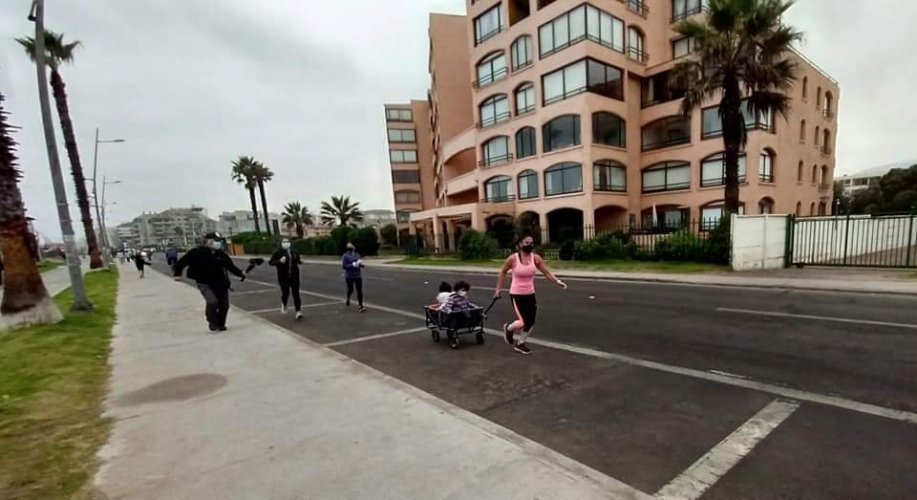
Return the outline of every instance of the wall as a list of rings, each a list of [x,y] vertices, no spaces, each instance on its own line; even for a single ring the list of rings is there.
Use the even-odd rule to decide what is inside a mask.
[[[738,271],[773,269],[780,269],[785,267],[785,262],[788,216],[784,215],[751,215],[743,216],[733,215],[731,227],[732,237],[731,263],[733,270]]]

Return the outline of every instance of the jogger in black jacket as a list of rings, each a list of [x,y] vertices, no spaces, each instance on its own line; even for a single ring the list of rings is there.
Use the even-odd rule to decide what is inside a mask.
[[[285,314],[287,311],[287,306],[290,295],[292,292],[297,321],[303,317],[301,310],[300,282],[299,267],[301,263],[301,258],[299,254],[291,249],[291,245],[289,239],[284,239],[281,244],[281,248],[274,253],[270,259],[269,264],[276,267],[277,271],[278,282],[281,289],[281,312]]]
[[[230,281],[227,273],[231,273],[245,281],[245,274],[234,264],[232,260],[223,250],[223,237],[218,233],[207,233],[204,244],[189,251],[174,265],[173,272],[176,281],[180,281],[185,268],[188,268],[188,277],[195,280],[198,288],[206,302],[205,314],[211,332],[227,330],[226,323],[229,307],[229,297]]]

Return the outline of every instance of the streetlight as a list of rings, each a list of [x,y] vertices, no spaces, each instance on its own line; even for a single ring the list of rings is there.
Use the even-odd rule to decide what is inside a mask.
[[[105,247],[104,256],[105,262],[110,266],[112,263],[110,255],[110,249],[108,243],[108,238],[105,229],[104,220],[99,207],[99,199],[97,196],[98,187],[97,178],[97,169],[98,149],[99,143],[122,143],[127,142],[123,139],[99,140],[99,128],[96,126],[95,133],[94,155],[93,164],[93,196],[95,200],[95,208],[97,220],[100,222],[100,227],[102,231],[103,246]],[[104,202],[104,176],[103,179],[103,190],[102,197]],[[121,181],[116,181],[115,184]]]

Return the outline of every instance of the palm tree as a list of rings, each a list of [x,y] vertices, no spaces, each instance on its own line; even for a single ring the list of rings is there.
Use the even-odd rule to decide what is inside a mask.
[[[790,54],[793,43],[802,40],[802,33],[782,23],[782,16],[794,4],[793,0],[710,0],[708,11],[704,20],[688,19],[681,22],[674,29],[682,36],[694,39],[695,53],[685,61],[676,65],[673,72],[673,86],[686,92],[681,109],[686,116],[706,102],[721,96],[718,109],[722,125],[725,162],[725,180],[724,209],[727,214],[737,213],[739,205],[739,182],[738,171],[739,155],[747,141],[746,125],[741,107],[746,104],[752,116],[772,116],[778,113],[786,118],[789,110],[789,100],[787,93],[793,86],[797,64]]]
[[[264,184],[271,181],[274,175],[272,171],[261,162],[256,162],[256,166],[254,172],[254,179],[257,183],[260,193],[262,205],[262,212],[264,217],[266,230],[267,234],[271,234],[271,228],[265,192]]]
[[[245,156],[240,156],[236,161],[232,163],[232,179],[238,183],[243,184],[249,193],[255,228],[255,233],[260,233],[260,229],[257,206],[255,195],[255,188],[257,184],[255,177],[255,170],[257,162],[251,157]]]
[[[56,305],[50,298],[45,288],[30,247],[32,240],[18,183],[21,174],[16,165],[17,161],[15,149],[16,144],[11,135],[10,127],[6,121],[7,115],[2,106],[4,98],[0,93],[0,252],[3,256],[5,269],[5,286],[0,311],[3,316],[2,326],[9,327],[43,323],[53,323],[61,320],[62,316]]]
[[[321,209],[321,219],[324,224],[334,225],[336,223],[343,226],[353,222],[358,222],[363,220],[363,215],[360,210],[358,202],[351,203],[349,196],[345,197],[343,196],[337,197],[332,195],[331,202],[322,202]]]
[[[91,269],[97,269],[104,265],[101,256],[97,238],[92,220],[88,194],[69,108],[65,85],[58,69],[64,64],[73,62],[75,51],[80,45],[79,41],[65,43],[63,34],[58,34],[51,31],[45,31],[44,35],[47,66],[51,69],[50,84],[58,113],[61,127],[74,181],[77,200],[89,252]],[[35,62],[36,49],[34,37],[18,38],[17,43],[23,46],[28,56]]]
[[[295,227],[298,238],[303,238],[304,234],[304,226],[313,224],[313,218],[307,207],[303,207],[300,202],[291,202],[284,207],[284,211],[282,215],[282,223],[288,228]]]

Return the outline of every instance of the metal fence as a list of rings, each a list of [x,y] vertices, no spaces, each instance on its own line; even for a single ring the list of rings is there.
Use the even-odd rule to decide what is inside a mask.
[[[917,267],[917,214],[884,216],[854,215],[834,217],[817,217],[797,218],[792,220],[792,239],[791,258],[787,260],[796,266],[811,265],[863,267],[887,267],[910,268]]]

